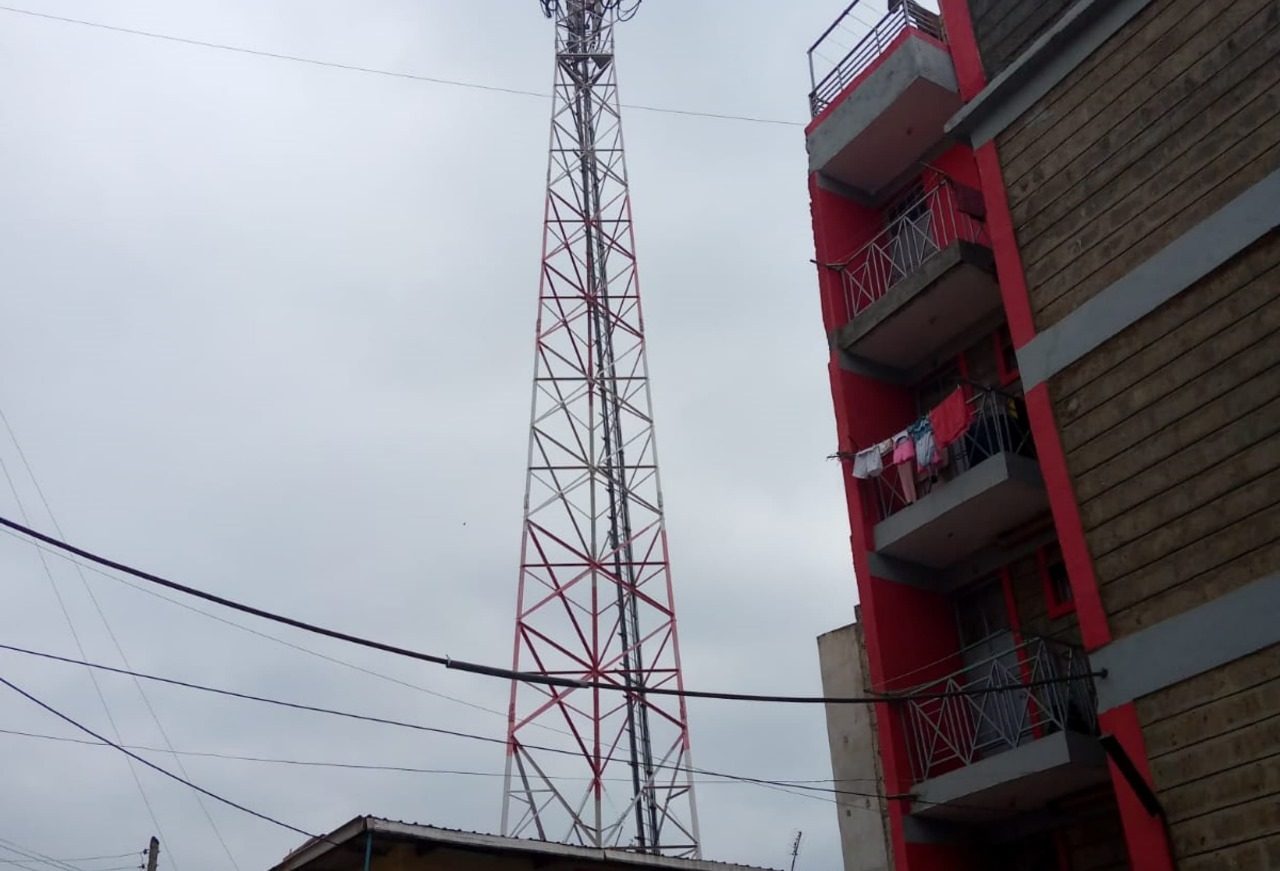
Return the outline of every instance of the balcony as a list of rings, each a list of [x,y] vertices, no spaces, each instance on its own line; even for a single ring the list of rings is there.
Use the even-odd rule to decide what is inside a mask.
[[[945,122],[962,106],[940,16],[908,0],[889,11],[847,52],[840,41],[863,28],[855,14],[866,12],[855,0],[808,51],[811,78],[810,107],[814,120],[807,132],[811,169],[863,202],[873,203],[895,186],[894,182],[922,160],[943,139]]]
[[[917,799],[912,813],[920,818],[987,822],[1002,814],[1014,814],[1038,808],[1059,797],[1108,780],[1106,757],[1095,737],[1098,731],[1095,693],[1087,659],[1081,649],[1035,636],[972,663],[954,673],[906,692],[901,703]]]
[[[896,206],[895,216],[881,232],[840,261],[825,266],[839,274],[849,321],[832,335],[832,343],[856,361],[898,374],[904,380],[940,350],[987,322],[1002,309],[980,192],[940,176],[915,200]]]
[[[875,552],[932,568],[947,567],[991,544],[1001,533],[1030,520],[1048,509],[1047,495],[1039,469],[1024,407],[1018,398],[996,390],[979,389],[969,398],[971,422],[965,434],[946,449],[944,464],[925,477],[902,481],[899,467],[885,469],[883,474],[867,482],[873,488],[882,520],[874,526]]]

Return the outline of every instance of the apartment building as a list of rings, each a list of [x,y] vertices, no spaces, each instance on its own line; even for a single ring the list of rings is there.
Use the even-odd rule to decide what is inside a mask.
[[[939,10],[894,0],[874,14],[861,2],[844,9],[810,51],[812,120],[807,132],[816,259],[865,650],[865,683],[889,696],[862,728],[882,770],[889,867],[905,869],[1246,869],[1280,867],[1280,195],[1280,5],[1270,0],[941,0]],[[825,680],[860,657],[835,653],[830,636],[821,645]],[[845,858],[850,870],[881,867],[855,850]]]

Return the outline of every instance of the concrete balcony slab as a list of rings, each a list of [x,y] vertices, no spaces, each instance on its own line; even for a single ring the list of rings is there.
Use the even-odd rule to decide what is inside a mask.
[[[913,804],[912,815],[923,820],[941,820],[988,823],[1004,813],[1010,816],[1041,808],[1055,799],[1107,781],[1109,777],[1106,755],[1095,736],[1062,730],[919,783],[914,790],[919,800]]]
[[[807,140],[811,170],[848,188],[855,198],[875,204],[891,191],[896,181],[943,141],[945,122],[962,107],[953,64],[946,46],[912,30],[873,70],[853,83],[808,131]]]
[[[860,363],[907,372],[912,371],[1001,310],[1002,304],[991,249],[981,244],[958,240],[928,257],[910,274],[887,289],[881,297],[859,312],[832,336],[833,343]]]
[[[1038,464],[1034,459],[1003,450],[951,479],[938,484],[928,494],[877,523],[874,529],[875,549],[880,554],[932,568],[941,568],[951,565],[989,545],[1002,533],[1031,519],[1048,509],[1048,498]]]

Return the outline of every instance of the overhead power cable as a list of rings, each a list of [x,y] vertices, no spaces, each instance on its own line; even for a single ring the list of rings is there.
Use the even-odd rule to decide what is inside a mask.
[[[404,766],[385,766],[345,763],[279,759],[263,757],[240,756],[232,754],[190,751],[173,751],[183,755],[240,761],[353,770],[370,770],[419,774],[498,777],[506,777],[503,772],[474,772],[437,769],[426,769]],[[802,798],[832,803],[836,801],[835,797],[799,791],[807,783],[846,782],[827,780],[784,780],[766,783],[754,783],[738,780],[697,778],[694,782],[705,785],[738,785],[755,786]],[[100,747],[108,746],[95,741],[11,730],[0,729],[0,734],[6,734]],[[129,749],[147,752],[168,753],[158,748],[125,745]],[[876,782],[875,778],[853,778],[847,782]],[[631,783],[631,778],[604,778],[604,780]],[[879,813],[876,809],[853,805],[860,810]],[[587,779],[551,776],[552,780]]]
[[[438,776],[453,776],[487,778],[503,778],[505,772],[442,768],[426,768],[417,766],[325,760],[285,758],[214,751],[178,750],[142,745],[122,745],[133,751],[161,754],[175,753],[185,757],[312,768],[383,772]],[[99,748],[108,746],[94,740],[0,728],[0,735],[6,735]],[[788,779],[772,781],[780,785],[795,786],[852,782],[878,782],[877,777],[861,778]],[[701,785],[752,785],[724,779],[696,779],[695,783]],[[552,780],[573,781],[586,781],[592,778],[576,776],[551,776]],[[607,781],[631,783],[631,777],[601,778]]]
[[[146,851],[133,850],[128,852],[113,854],[84,857],[79,857],[65,858],[58,860],[64,862],[80,862],[95,861],[113,859],[120,859],[143,855]]]
[[[1,644],[0,648],[73,664],[84,665],[110,672],[136,675],[141,678],[225,696],[288,708],[429,733],[441,734],[491,744],[508,744],[505,739],[318,706],[292,702],[145,674],[53,655],[37,653]],[[705,776],[755,785],[759,787],[817,800],[832,800],[841,796],[890,801],[909,801],[921,804],[939,805],[910,793],[867,792],[813,785],[808,781],[759,778],[696,767],[654,763],[655,769]],[[969,803],[945,802],[947,806],[980,812],[998,814],[1007,813],[1007,808]],[[527,748],[576,758],[580,756],[580,751],[527,744]],[[110,742],[104,742],[116,749],[126,749]],[[865,808],[871,812],[880,812],[872,808]],[[1,678],[0,683],[8,683]]]
[[[62,858],[54,860],[41,860],[48,861],[54,864],[59,864],[129,858],[141,855],[143,851],[134,850],[123,853],[83,857]],[[15,860],[0,859],[2,863],[11,864]],[[101,746],[98,742],[87,742],[83,743]],[[0,732],[10,733],[6,730],[0,730]],[[97,869],[97,871],[105,871],[105,869]]]
[[[22,856],[29,861],[49,865],[62,871],[82,871],[70,863],[121,859],[133,857],[141,857],[146,851],[134,850],[121,853],[83,857],[55,858],[7,839],[0,838],[0,848]],[[21,860],[9,859],[0,859],[0,864],[25,865]],[[114,868],[98,868],[91,871],[120,871]],[[122,866],[126,868],[134,868],[138,866]]]
[[[734,701],[797,704],[865,704],[908,699],[917,700],[986,695],[1009,691],[1022,691],[1035,686],[1074,682],[1087,675],[1057,677],[1005,686],[977,687],[929,693],[904,693],[846,697],[801,696],[705,691],[659,687],[628,686],[620,683],[596,682],[524,672],[409,649],[311,623],[259,608],[159,576],[104,557],[40,532],[7,518],[0,517],[0,525],[57,549],[148,582],[238,611],[318,635],[391,654],[482,676],[569,689],[593,689],[629,693]],[[1105,671],[1097,671],[1086,676],[1105,676]],[[120,673],[133,674],[123,668]]]
[[[348,719],[506,746],[507,739],[359,713],[321,706],[289,701],[140,672],[136,672],[111,666],[0,644],[0,649],[63,663],[84,666],[112,673],[137,676],[142,679],[233,698]],[[808,785],[793,781],[782,781],[744,776],[696,767],[689,767],[655,763],[655,768],[773,787],[783,787],[833,795],[848,795],[864,798],[879,798],[899,800],[912,798],[907,794],[888,794],[855,791]],[[528,744],[522,746],[555,754],[579,758],[581,751]]]
[[[0,865],[23,865],[18,859],[0,859]],[[91,868],[86,871],[114,871],[114,868]],[[63,859],[63,862],[87,862],[89,859]],[[92,744],[96,747],[106,747],[106,744],[100,744],[96,742],[83,742],[87,744]],[[46,862],[57,868],[66,867],[55,862]],[[31,862],[45,862],[45,859],[40,859],[32,858]],[[124,865],[119,867],[135,868],[139,866],[133,865]],[[133,857],[133,852],[128,854]]]
[[[7,839],[0,838],[0,849],[21,856],[25,860],[32,861],[39,864],[48,865],[61,871],[80,871],[82,870],[62,860],[55,859],[40,852]],[[7,860],[9,864],[14,864],[24,868],[31,869],[22,860]]]
[[[447,86],[544,99],[551,99],[549,93],[376,68],[324,60],[302,56],[248,48],[240,46],[109,24],[15,7],[0,5],[0,11],[68,24],[72,24],[101,30],[181,44],[308,65]],[[803,126],[803,122],[634,104],[622,104],[624,108],[654,113],[780,126],[797,127]]]
[[[85,648],[65,600],[47,561],[45,552],[37,547],[37,557],[75,645],[82,657],[88,657]],[[139,776],[132,762],[125,762],[147,815],[154,827],[156,834],[167,849],[169,845],[154,808]],[[123,737],[111,708],[94,672],[90,670],[88,675],[109,727],[118,741],[123,741]],[[0,469],[12,493],[19,512],[25,522],[28,518],[28,514],[20,494],[4,460],[0,456]],[[177,870],[179,865],[170,855],[170,864]]]
[[[82,732],[115,749],[119,752],[149,768],[189,788],[230,807],[257,818],[311,839],[327,840],[322,836],[285,822],[220,795],[199,785],[152,762],[117,743],[108,739],[46,703],[2,676],[0,676],[0,683]]]
[[[141,863],[132,865],[120,865],[103,868],[87,869],[87,871],[133,871],[144,867]],[[8,864],[23,864],[14,860],[0,860],[0,862],[4,862]],[[56,865],[53,867],[61,867]]]
[[[28,859],[27,861],[11,859],[2,860],[24,871],[40,871],[42,870],[27,863],[29,861],[36,861],[33,859]]]
[[[154,589],[133,582],[93,564],[79,560],[39,542],[31,542],[9,529],[0,528],[1,532],[19,541],[27,542],[77,566],[134,590],[235,629],[308,655],[399,686],[499,717],[506,721],[509,713],[452,695],[337,657],[319,651],[233,621],[166,595]],[[573,733],[545,724],[533,723],[529,725],[568,736]]]
[[[17,452],[18,456],[54,530],[60,536],[64,536],[61,526],[8,417],[0,407],[0,420]],[[77,575],[122,663],[127,668],[132,666],[80,563],[72,560]],[[196,801],[205,819],[235,871],[240,871],[240,867],[233,854],[223,834],[206,805],[203,798],[197,794]],[[172,745],[169,735],[139,680],[134,679],[135,687],[163,742],[167,745]],[[182,760],[176,754],[173,758],[182,776],[188,776]],[[14,493],[21,511],[21,502],[15,487]],[[116,737],[123,743],[123,736],[117,733]],[[39,558],[44,561],[43,552]],[[8,483],[13,484],[11,477]]]

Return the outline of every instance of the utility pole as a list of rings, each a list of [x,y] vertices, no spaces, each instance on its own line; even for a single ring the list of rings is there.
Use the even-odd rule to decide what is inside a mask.
[[[796,863],[800,849],[801,840],[803,835],[803,831],[797,831],[792,847],[791,858],[790,871],[795,871]]]
[[[159,851],[159,840],[154,836],[151,837],[147,851],[146,871],[157,871],[157,866]]]

